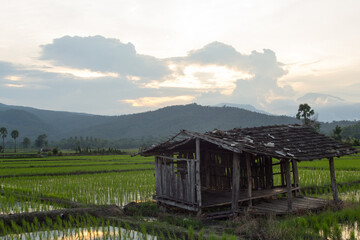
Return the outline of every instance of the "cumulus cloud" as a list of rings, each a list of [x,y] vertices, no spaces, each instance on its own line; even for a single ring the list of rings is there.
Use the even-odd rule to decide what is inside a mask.
[[[218,42],[213,42],[200,49],[189,51],[187,56],[167,59],[174,67],[178,76],[172,77],[177,80],[182,78],[189,79],[187,72],[188,67],[194,66],[195,70],[192,71],[192,75],[198,82],[203,84],[208,83],[209,76],[205,75],[201,76],[202,70],[208,66],[217,66],[217,68],[227,69],[228,74],[222,74],[214,79],[213,84],[214,88],[207,88],[211,93],[210,95],[218,94],[218,98],[224,99],[223,95],[228,95],[227,101],[242,103],[248,103],[259,106],[266,106],[272,101],[276,100],[279,96],[291,98],[294,92],[291,86],[279,86],[278,79],[287,74],[283,64],[277,61],[276,55],[272,50],[266,49],[261,52],[254,51],[249,54],[242,54],[230,45]],[[208,98],[209,94],[204,92],[202,99]],[[175,82],[171,79],[167,79],[166,82]],[[214,71],[220,72],[215,67]],[[198,67],[198,73],[196,70]]]
[[[276,55],[272,50],[265,49],[261,52],[254,51],[249,54],[243,54],[239,52],[232,46],[218,42],[211,43],[199,49],[191,50],[186,56],[162,59],[137,53],[134,46],[130,43],[125,44],[116,39],[106,38],[101,36],[85,37],[76,37],[64,36],[53,41],[52,43],[42,46],[40,59],[50,63],[46,68],[27,69],[4,62],[0,62],[0,75],[6,83],[2,85],[8,88],[4,96],[10,98],[11,94],[26,97],[35,103],[34,106],[39,106],[42,99],[47,98],[46,104],[55,105],[61,104],[66,110],[75,111],[96,112],[105,114],[128,113],[149,110],[166,105],[196,102],[206,105],[213,105],[223,102],[245,104],[250,104],[266,110],[276,109],[276,105],[285,106],[294,96],[294,90],[289,86],[283,84],[279,86],[278,79],[287,74],[282,63],[278,62]],[[86,77],[87,81],[80,81]]]
[[[43,45],[40,59],[44,60],[48,60],[57,65],[65,66],[82,69],[89,69],[93,71],[110,72],[115,72],[121,75],[139,76],[144,78],[151,79],[161,78],[170,72],[165,62],[152,56],[142,55],[137,53],[133,44],[129,43],[125,44],[121,42],[117,39],[107,38],[100,36],[83,37],[73,36],[75,37],[66,36],[53,40],[52,44]]]

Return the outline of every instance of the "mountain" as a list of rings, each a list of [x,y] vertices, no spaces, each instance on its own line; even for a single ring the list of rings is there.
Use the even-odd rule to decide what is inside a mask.
[[[141,113],[116,117],[112,122],[80,130],[75,134],[84,136],[87,134],[101,138],[108,138],[112,139],[119,138],[138,138],[148,136],[154,136],[159,137],[168,136],[177,132],[182,129],[186,129],[192,131],[199,131],[201,132],[216,129],[230,129],[236,127],[251,127],[265,125],[297,123],[296,119],[284,116],[271,116],[233,107],[217,107],[203,106],[195,104],[188,105],[172,106],[152,111]]]
[[[27,137],[34,139],[41,134],[46,134],[49,140],[57,140],[74,136],[93,137],[105,139],[123,139],[127,138],[138,139],[150,137],[159,138],[167,137],[183,129],[202,132],[216,129],[231,129],[235,127],[251,127],[267,125],[299,123],[294,117],[269,115],[239,108],[226,106],[220,107],[203,106],[195,104],[182,105],[165,107],[157,110],[134,114],[115,116],[103,116],[80,113],[42,110],[33,108],[0,104],[0,127],[6,127],[10,133],[14,128],[20,131],[20,139]],[[348,121],[321,124],[329,133],[336,125],[347,126],[356,123]]]
[[[342,98],[326,94],[318,93],[309,93],[297,99],[298,102],[303,103],[308,103],[315,111],[318,115],[318,121],[338,121],[347,120],[351,121],[356,120],[360,120],[360,103],[353,103],[347,102]]]
[[[308,93],[303,96],[297,99],[298,102],[305,102],[311,105],[328,104],[334,105],[335,104],[340,104],[345,102],[344,99],[343,99],[339,97],[327,94],[319,93]]]
[[[48,135],[49,139],[58,139],[72,136],[72,133],[80,129],[101,124],[105,124],[111,119],[107,116],[103,116],[80,113],[58,111],[44,110],[28,107],[0,104],[0,126],[5,126],[8,130],[17,129],[20,133],[20,138],[27,136],[28,137],[34,138],[39,135],[44,133]]]
[[[260,110],[249,104],[242,104],[226,103],[221,103],[214,106],[223,107],[223,106],[230,107],[234,107],[238,108],[243,109],[254,112],[261,113],[269,115],[271,115],[271,114],[264,111]]]

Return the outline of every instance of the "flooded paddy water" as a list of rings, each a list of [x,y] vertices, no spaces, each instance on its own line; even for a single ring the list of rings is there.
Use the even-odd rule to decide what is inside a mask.
[[[131,240],[157,240],[158,238],[154,236],[136,231],[132,230],[128,230],[124,228],[109,226],[105,227],[98,227],[78,228],[74,228],[63,230],[53,230],[33,232],[14,234],[9,235],[0,237],[1,240],[29,240],[27,239],[38,240],[48,239],[55,240],[75,240],[79,239],[86,240],[110,240],[114,239]]]

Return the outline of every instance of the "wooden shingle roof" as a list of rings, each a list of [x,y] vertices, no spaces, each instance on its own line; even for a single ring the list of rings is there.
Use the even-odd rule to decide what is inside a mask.
[[[280,159],[294,159],[300,161],[309,161],[323,158],[338,157],[355,153],[358,151],[349,146],[324,135],[316,132],[306,126],[298,125],[276,125],[274,126],[267,126],[251,128],[238,129],[234,129],[226,131],[216,130],[204,133],[200,133],[183,130],[169,140],[147,149],[140,153],[143,155],[155,155],[163,152],[174,151],[179,147],[197,138],[216,145],[224,149],[238,153],[247,152],[256,155],[264,155],[274,157]]]

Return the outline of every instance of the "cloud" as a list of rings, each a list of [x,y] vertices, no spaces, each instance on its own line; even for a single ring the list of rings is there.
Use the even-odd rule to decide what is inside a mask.
[[[142,55],[137,53],[133,44],[129,43],[125,44],[116,39],[101,37],[103,36],[77,37],[66,36],[53,40],[52,44],[43,45],[40,59],[50,61],[56,65],[64,66],[81,69],[89,69],[93,71],[108,72],[115,72],[121,75],[139,76],[148,79],[155,79],[160,78],[170,73],[170,71],[165,62],[152,56]]]
[[[0,77],[4,77],[11,74],[15,72],[16,70],[13,64],[12,64],[8,62],[0,61]]]
[[[294,92],[291,86],[287,85],[280,86],[277,80],[287,74],[283,64],[277,61],[276,55],[272,50],[266,49],[261,52],[254,51],[249,54],[242,54],[233,47],[229,45],[219,42],[213,42],[200,49],[189,51],[186,57],[181,57],[171,58],[167,60],[173,65],[177,77],[174,73],[172,78],[166,80],[167,86],[176,83],[180,85],[179,80],[193,79],[197,86],[203,86],[203,90],[211,91],[211,95],[217,95],[218,98],[235,103],[248,103],[259,106],[265,106],[275,99],[275,96],[280,96],[293,97]],[[215,78],[209,76],[210,70],[206,76],[202,70],[208,68],[213,65],[213,73],[220,73],[219,68],[224,71]],[[209,94],[203,94],[200,98],[201,100],[208,98]],[[194,66],[190,75],[188,68]],[[227,99],[220,95],[228,95]],[[213,81],[209,83],[209,79],[213,79]]]
[[[134,107],[153,107],[164,106],[173,104],[177,104],[181,103],[182,104],[190,103],[194,100],[195,96],[188,96],[184,96],[161,97],[146,97],[135,99],[126,99],[121,101],[132,105]]]
[[[207,105],[215,105],[220,102],[244,104],[250,104],[258,108],[273,113],[292,114],[300,102],[295,99],[302,93],[296,91],[283,80],[287,75],[286,66],[278,61],[274,51],[266,49],[245,54],[239,52],[232,46],[218,42],[213,42],[199,49],[189,51],[186,56],[161,59],[137,53],[132,43],[124,44],[116,39],[105,38],[100,36],[90,37],[72,37],[66,36],[55,40],[50,44],[42,46],[41,60],[46,60],[45,66],[27,67],[0,61],[0,73],[1,81],[0,94],[3,98],[14,103],[15,95],[19,102],[24,101],[31,106],[52,109],[105,114],[117,114],[130,113],[151,110],[168,105],[195,102]],[[358,85],[354,83],[353,88],[358,89]]]

